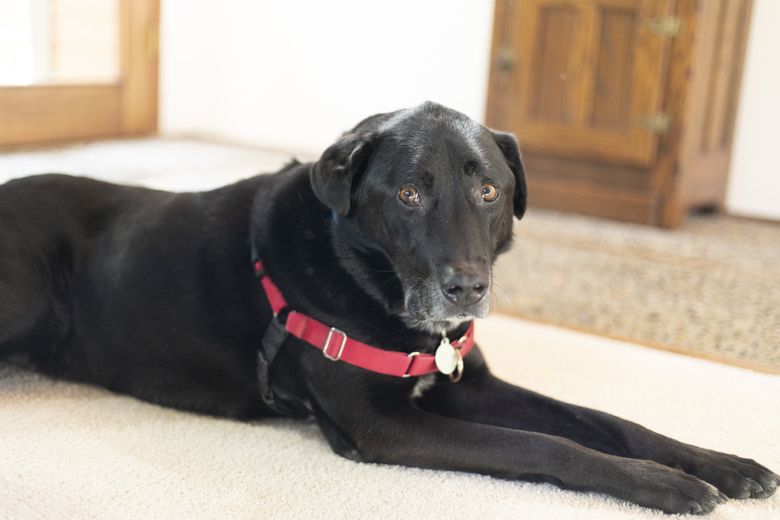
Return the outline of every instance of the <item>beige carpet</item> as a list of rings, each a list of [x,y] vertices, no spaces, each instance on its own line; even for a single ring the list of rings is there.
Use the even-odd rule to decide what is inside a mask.
[[[475,475],[353,463],[332,454],[314,424],[281,420],[249,424],[203,417],[157,407],[95,388],[51,381],[33,374],[0,367],[0,518],[7,519],[264,519],[268,518],[333,519],[560,519],[569,518],[598,520],[658,518],[662,515],[605,496],[564,491],[549,485],[511,482]],[[478,333],[490,363],[501,377],[556,397],[616,413],[681,440],[752,457],[777,471],[780,467],[780,416],[777,412],[780,378],[557,328],[495,316],[479,324]],[[719,507],[708,519],[780,519],[779,495],[765,501],[731,501]]]
[[[314,425],[284,421],[247,424],[196,416],[164,409],[89,387],[57,382],[6,367],[0,369],[0,519],[141,518],[454,518],[592,519],[657,518],[661,515],[601,496],[561,491],[548,485],[507,482],[479,476],[352,463],[332,455]],[[651,306],[663,310],[670,294],[675,315],[691,301],[713,302],[713,313],[702,314],[700,328],[680,331],[672,338],[729,336],[734,323],[741,332],[763,326],[755,309],[763,307],[765,320],[777,320],[777,307],[765,303],[776,296],[777,265],[772,252],[744,254],[755,230],[741,230],[745,240],[710,252],[708,239],[687,250],[669,233],[604,223],[598,225],[583,219],[533,211],[518,229],[519,253],[501,264],[498,303],[506,307],[506,299],[516,298],[516,308],[538,319],[578,316],[579,326],[592,328],[600,320],[616,328],[623,323],[655,321],[670,335],[677,329],[643,310]],[[544,325],[496,317],[479,327],[479,337],[496,372],[514,382],[563,399],[607,410],[686,441],[755,458],[776,471],[780,470],[780,416],[777,412],[780,378]],[[261,171],[272,171],[287,159],[285,155],[200,142],[152,139],[100,143],[54,151],[0,155],[0,182],[11,177],[49,171],[78,172],[101,178],[169,189],[207,189]],[[764,276],[757,295],[739,286],[739,280],[723,284],[737,296],[731,309],[711,294],[711,278],[701,275],[697,284],[688,279],[690,272],[721,272]],[[715,519],[780,519],[780,496],[767,501],[729,502],[710,516]],[[666,278],[666,268],[652,275],[651,263],[667,266],[697,268]],[[520,284],[508,286],[508,271],[519,272]],[[730,246],[737,253],[735,263],[727,259]],[[631,325],[630,330],[653,330]]]

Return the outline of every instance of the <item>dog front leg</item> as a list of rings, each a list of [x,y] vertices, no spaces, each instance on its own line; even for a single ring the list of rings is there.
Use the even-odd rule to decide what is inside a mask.
[[[558,401],[509,384],[494,377],[484,368],[478,368],[458,384],[439,383],[425,393],[418,404],[429,411],[465,420],[565,437],[584,446],[610,454],[654,461],[673,468],[678,468],[712,484],[731,498],[764,498],[772,495],[780,482],[780,477],[755,461],[686,444],[656,433],[635,423],[595,410]]]
[[[560,437],[465,421],[433,414],[417,408],[409,401],[402,405],[377,407],[377,398],[364,398],[365,392],[352,386],[342,394],[333,392],[314,404],[315,413],[334,450],[356,460],[446,470],[466,471],[504,478],[551,482],[569,489],[599,492],[670,513],[701,513],[710,511],[723,500],[714,487],[684,472],[649,461],[625,458],[599,452]]]

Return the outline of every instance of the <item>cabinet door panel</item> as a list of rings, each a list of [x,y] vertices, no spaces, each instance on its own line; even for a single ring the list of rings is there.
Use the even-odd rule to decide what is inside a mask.
[[[657,136],[643,125],[643,121],[655,115],[660,105],[667,45],[665,38],[653,31],[649,22],[668,13],[670,0],[498,0],[494,44],[494,65],[491,75],[491,97],[488,116],[489,123],[518,133],[524,146],[531,150],[565,156],[588,157],[645,165],[652,163],[656,153]]]

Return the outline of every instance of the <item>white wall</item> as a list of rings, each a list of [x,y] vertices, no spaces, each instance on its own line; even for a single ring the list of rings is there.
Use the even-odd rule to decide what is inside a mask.
[[[397,0],[378,2],[363,0],[221,0],[164,0],[162,4],[161,37],[161,132],[171,134],[200,134],[278,149],[318,153],[339,135],[368,115],[414,105],[428,99],[451,106],[478,120],[483,120],[486,98],[493,11],[493,0]]]
[[[397,0],[382,2],[356,0],[162,0],[161,41],[161,132],[169,134],[199,135],[317,156],[340,133],[370,114],[414,105],[428,98],[450,106],[482,121],[486,99],[494,0]],[[727,207],[732,213],[780,219],[780,121],[780,7],[779,0],[755,0],[753,17],[736,131]]]
[[[731,213],[749,216],[780,220],[780,117],[780,7],[780,0],[755,0],[739,107],[726,206]]]

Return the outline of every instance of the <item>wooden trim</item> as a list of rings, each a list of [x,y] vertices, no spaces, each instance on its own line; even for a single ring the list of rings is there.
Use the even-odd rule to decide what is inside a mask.
[[[55,142],[134,135],[155,132],[157,128],[158,64],[157,36],[159,29],[159,0],[120,0],[120,50],[121,78],[118,83],[101,85],[41,85],[18,87],[0,87],[0,148],[24,146]]]
[[[491,52],[489,64],[489,75],[485,119],[487,126],[499,129],[508,127],[508,119],[501,109],[508,106],[502,98],[509,89],[507,83],[512,77],[502,71],[497,64],[501,52],[504,47],[508,32],[506,25],[509,18],[507,10],[513,7],[507,0],[494,0],[494,13]]]
[[[622,165],[618,165],[581,159],[574,159],[541,155],[532,152],[523,154],[523,162],[529,178],[556,181],[568,181],[608,186],[615,189],[640,190],[652,190],[651,180],[646,169]]]
[[[529,204],[533,207],[541,207],[553,209],[563,209],[591,216],[614,219],[641,224],[655,224],[657,216],[657,198],[646,191],[629,191],[625,189],[618,189],[586,183],[576,183],[569,181],[558,181],[528,178],[529,192]]]
[[[673,123],[670,129],[659,139],[659,158],[651,174],[654,186],[662,193],[658,222],[660,226],[667,228],[675,228],[681,225],[686,215],[686,211],[679,199],[679,185],[680,162],[679,158],[685,127],[691,123],[686,117],[686,106],[692,62],[692,50],[697,30],[698,0],[678,0],[675,7],[675,15],[682,20],[682,31],[672,42],[669,61],[669,69],[664,96],[664,109],[671,117]]]
[[[64,86],[4,87],[0,89],[0,144],[8,146],[67,139],[77,139],[107,137],[120,133],[120,92],[116,85],[103,86]]]
[[[120,15],[122,20],[120,37],[122,38],[121,53],[122,72],[121,89],[122,104],[121,109],[121,128],[124,135],[150,133],[157,131],[158,107],[158,58],[159,36],[159,0],[121,0]]]
[[[752,5],[752,0],[733,0],[729,2],[709,3],[702,0],[677,0],[676,13],[683,21],[684,32],[675,39],[666,98],[666,110],[679,124],[662,138],[660,152],[661,159],[652,175],[661,189],[663,203],[659,222],[662,226],[672,228],[680,226],[690,208],[698,206],[722,207],[728,179],[734,116],[739,99],[739,93]],[[727,37],[717,32],[725,19],[731,23]],[[708,104],[713,97],[717,98],[715,106]],[[725,9],[732,9],[724,19]],[[728,45],[723,50],[718,45]]]

